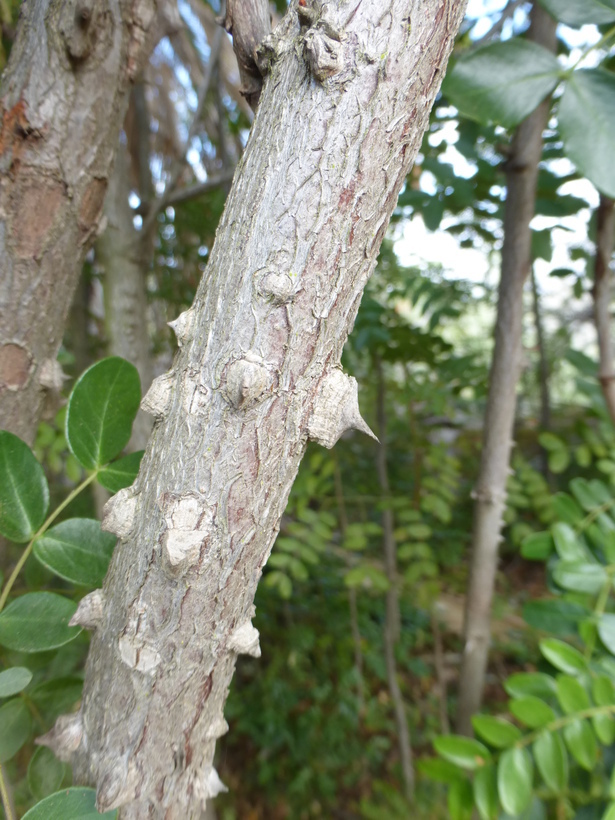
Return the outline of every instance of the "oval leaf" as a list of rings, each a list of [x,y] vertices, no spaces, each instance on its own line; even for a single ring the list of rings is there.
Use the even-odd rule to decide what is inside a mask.
[[[0,708],[0,726],[2,730],[0,734],[0,763],[4,763],[15,755],[28,739],[31,731],[31,716],[24,701],[20,698],[15,698]]]
[[[0,644],[8,648],[28,653],[46,651],[63,645],[74,639],[81,631],[80,627],[69,627],[68,622],[75,612],[77,607],[75,603],[57,594],[45,592],[25,594],[15,600],[0,613]]]
[[[21,544],[30,541],[45,519],[49,501],[48,485],[41,466],[28,446],[16,436],[6,431],[0,431],[0,533],[11,540]]]
[[[598,748],[595,735],[589,723],[584,720],[575,720],[563,728],[563,733],[569,752],[581,767],[590,772],[595,768]]]
[[[529,805],[532,799],[533,769],[532,759],[526,749],[515,748],[504,751],[499,761],[497,778],[499,798],[505,811],[512,816],[521,814]]]
[[[615,655],[615,615],[606,613],[602,613],[598,622],[598,633],[603,643],[610,653]]]
[[[564,793],[568,780],[568,758],[564,744],[559,734],[546,731],[539,735],[533,745],[534,756],[538,770],[546,785],[556,793]]]
[[[600,675],[592,680],[592,696],[595,702],[599,706],[606,706],[615,704],[615,687],[611,679],[605,675]]]
[[[62,762],[57,759],[51,749],[44,747],[39,747],[35,752],[28,767],[27,777],[28,785],[33,796],[38,800],[42,799],[56,791],[60,786],[64,777],[65,768]]]
[[[489,765],[482,768],[477,771],[474,777],[473,783],[474,801],[478,810],[481,820],[497,820],[499,806],[496,771],[494,766]]]
[[[607,581],[607,575],[603,566],[598,564],[592,564],[585,561],[581,562],[562,562],[556,565],[553,571],[553,577],[558,584],[565,589],[573,591],[587,593],[597,595]]]
[[[469,117],[485,124],[493,122],[509,127],[515,126],[531,113],[554,89],[559,81],[560,68],[556,57],[545,49],[531,42],[518,39],[513,39],[479,48],[458,60],[446,77],[442,90],[460,112]]]
[[[455,735],[438,736],[434,741],[434,749],[445,759],[465,769],[473,770],[483,766],[490,760],[490,752],[484,745],[473,739]]]
[[[96,793],[94,789],[77,787],[62,790],[44,799],[24,814],[22,820],[102,820],[114,820],[117,816],[117,810],[113,810],[100,815],[96,809]]]
[[[587,557],[586,552],[580,543],[575,532],[571,526],[564,522],[558,521],[552,525],[551,531],[556,549],[559,556],[563,561],[584,561]]]
[[[116,540],[115,536],[102,530],[98,520],[74,518],[63,522],[49,530],[34,542],[34,553],[37,559],[57,575],[73,583],[93,587],[100,586],[105,577]]]
[[[559,675],[557,679],[557,697],[561,707],[566,714],[573,714],[584,710],[590,708],[590,702],[588,694],[583,686],[576,678],[569,675]]]
[[[21,667],[12,667],[0,673],[0,698],[3,698],[14,695],[22,691],[30,682],[32,678],[32,674],[27,668]]]
[[[504,687],[508,695],[512,697],[523,697],[527,695],[532,695],[538,697],[548,697],[554,695],[556,690],[556,684],[554,678],[544,673],[537,672],[535,673],[516,673],[508,677],[504,683]]]
[[[110,357],[97,363],[84,372],[75,385],[69,399],[66,416],[66,437],[72,453],[85,468],[94,469],[105,465],[121,452],[130,439],[132,424],[138,410],[141,397],[140,382],[137,370],[132,364],[118,357]]]
[[[615,740],[615,719],[609,715],[605,714],[594,715],[592,719],[592,724],[596,735],[601,743],[606,746],[610,746]]]
[[[534,729],[541,728],[555,719],[555,713],[551,707],[538,697],[532,696],[528,696],[523,698],[511,700],[509,704],[509,708],[514,717],[522,723],[530,728]]]
[[[117,493],[121,489],[125,488],[133,484],[137,476],[144,451],[138,451],[127,455],[113,462],[98,474],[97,480],[103,487],[113,494]]]
[[[552,535],[548,532],[533,533],[525,537],[521,545],[521,554],[527,560],[546,560],[552,552],[553,546]]]
[[[581,4],[578,0],[539,0],[540,4],[557,20],[572,27],[580,27],[587,24],[605,24],[615,21],[615,0],[583,0]]]
[[[587,667],[587,661],[579,651],[568,644],[556,639],[546,639],[539,642],[540,651],[547,660],[557,669],[568,674],[574,674],[586,671]]]
[[[472,718],[472,724],[476,734],[492,746],[499,749],[509,747],[520,737],[521,733],[519,729],[509,722],[502,719],[484,715],[474,715]]]

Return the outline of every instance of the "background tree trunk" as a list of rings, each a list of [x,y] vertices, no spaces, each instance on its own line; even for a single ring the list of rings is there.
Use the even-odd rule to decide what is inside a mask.
[[[599,378],[608,411],[614,424],[615,422],[615,380],[611,309],[612,294],[611,275],[611,262],[613,251],[615,224],[615,201],[601,194],[597,215],[596,238],[596,250],[594,270],[594,311],[599,351]]]
[[[43,388],[57,386],[61,377],[55,359],[64,329],[66,317],[86,253],[98,229],[109,174],[126,105],[127,91],[149,49],[156,6],[151,0],[95,0],[91,4],[78,0],[36,0],[22,5],[19,30],[3,80],[1,101],[0,170],[0,425],[30,442],[34,436],[43,398]]]
[[[87,668],[81,714],[58,721],[54,745],[59,754],[75,760],[77,779],[97,784],[100,809],[122,806],[122,818],[193,818],[223,788],[212,765],[216,738],[228,730],[222,713],[238,654],[259,655],[258,634],[252,623],[256,585],[268,558],[308,437],[330,448],[346,428],[366,429],[358,411],[356,382],[341,373],[340,356],[399,192],[418,150],[465,5],[457,0],[417,0],[410,10],[406,0],[348,0],[327,8],[325,20],[308,19],[302,9],[301,27],[294,4],[267,47],[270,76],[264,87],[257,116],[221,221],[208,270],[192,308],[174,323],[181,347],[171,372],[155,381],[144,403],[159,417],[135,484],[108,502],[105,525],[121,537],[103,590],[85,599],[75,619],[95,628]]]
[[[531,266],[531,222],[534,212],[538,167],[542,152],[542,134],[547,122],[550,100],[546,100],[516,129],[506,167],[507,193],[504,220],[504,242],[502,252],[502,266],[495,333],[495,344],[490,374],[480,473],[474,495],[476,500],[472,552],[464,625],[464,643],[457,717],[457,732],[471,734],[471,717],[481,704],[488,658],[492,601],[498,560],[498,549],[506,500],[506,490],[516,404],[516,391],[520,368],[524,285]],[[552,51],[556,51],[556,21],[535,3],[527,38]]]

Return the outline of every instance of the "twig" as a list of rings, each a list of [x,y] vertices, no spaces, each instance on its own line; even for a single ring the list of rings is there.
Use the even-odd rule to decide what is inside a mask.
[[[232,168],[215,176],[210,177],[202,183],[197,183],[183,187],[171,192],[165,204],[165,207],[187,201],[197,197],[215,188],[223,185],[232,181],[235,169]]]
[[[14,807],[10,785],[6,780],[3,773],[2,764],[0,764],[0,796],[6,820],[16,820],[17,816]]]

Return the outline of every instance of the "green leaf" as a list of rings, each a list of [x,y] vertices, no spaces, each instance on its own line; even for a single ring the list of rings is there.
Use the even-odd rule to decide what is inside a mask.
[[[17,694],[27,687],[32,678],[32,674],[27,668],[21,667],[12,667],[0,673],[0,699]]]
[[[606,746],[610,746],[615,740],[615,720],[611,715],[603,714],[592,716],[592,724],[596,735],[601,743]]]
[[[556,683],[553,677],[544,673],[535,672],[537,673],[516,673],[508,677],[504,683],[504,687],[507,693],[510,697],[521,698],[526,696],[549,697],[555,694],[556,688]]]
[[[522,723],[530,728],[535,729],[540,728],[549,723],[555,719],[555,714],[553,710],[549,705],[539,698],[534,696],[527,696],[527,697],[511,700],[509,704],[509,708],[514,717]]]
[[[585,550],[579,542],[577,535],[571,526],[565,522],[558,521],[551,526],[551,531],[556,550],[559,556],[563,561],[568,562],[583,561],[587,559],[587,555]]]
[[[490,764],[478,770],[474,777],[473,783],[474,801],[478,810],[481,820],[496,820],[498,816],[498,812],[499,804],[497,786],[497,777],[495,767]]]
[[[538,441],[543,448],[549,452],[553,452],[567,448],[567,446],[561,438],[550,432],[543,432],[538,435]]]
[[[576,678],[569,675],[557,675],[557,698],[565,714],[572,714],[589,708],[590,704],[589,695],[581,683]]]
[[[279,570],[274,570],[268,572],[265,576],[264,582],[265,586],[272,588],[276,588],[281,598],[288,601],[292,596],[292,582],[287,574]]]
[[[471,820],[472,813],[474,805],[474,800],[471,784],[466,780],[453,782],[448,791],[448,802],[449,816],[451,820]]]
[[[568,780],[568,758],[564,744],[558,732],[543,731],[533,744],[533,751],[537,767],[546,785],[556,793],[564,793]]]
[[[603,503],[600,497],[596,493],[588,481],[582,478],[576,478],[571,480],[570,487],[576,499],[584,510],[588,512],[592,511]]]
[[[560,562],[553,569],[553,578],[561,587],[572,591],[588,593],[594,595],[598,594],[607,582],[607,575],[603,566],[599,564],[592,564],[585,561]]]
[[[550,52],[534,43],[515,38],[476,49],[458,60],[446,77],[443,87],[443,92],[461,113],[484,124],[494,122],[509,127],[515,126],[531,113],[554,89],[559,82],[560,68],[557,59]]]
[[[81,627],[69,627],[68,622],[75,612],[77,607],[75,603],[57,594],[45,592],[23,594],[6,607],[0,614],[0,645],[19,651],[31,653],[46,651],[63,645],[74,639],[81,632]]]
[[[610,653],[615,655],[615,615],[613,614],[603,613],[600,617],[598,623],[598,633],[604,645]]]
[[[523,605],[522,614],[525,621],[533,628],[543,630],[555,636],[576,635],[579,622],[588,616],[588,609],[581,606],[561,599],[530,600]]]
[[[23,815],[22,820],[102,820],[114,820],[117,816],[117,810],[113,810],[100,815],[96,809],[96,794],[95,789],[76,787],[62,790],[44,799]]]
[[[55,756],[51,749],[44,747],[38,747],[31,759],[27,773],[28,785],[32,794],[36,799],[40,800],[56,791],[61,786],[65,771],[64,765]]]
[[[4,763],[15,755],[28,739],[30,735],[32,724],[30,713],[24,701],[20,697],[9,701],[0,708],[0,726],[2,730],[0,734],[0,763]]]
[[[581,767],[590,772],[594,769],[597,757],[597,744],[595,735],[589,723],[584,720],[575,720],[564,727],[563,733],[569,752]]]
[[[601,820],[615,820],[615,802],[611,802],[607,808],[607,809],[603,815]]]
[[[521,554],[527,560],[544,560],[548,558],[553,549],[553,541],[550,532],[533,533],[524,538],[521,547]]]
[[[71,452],[86,469],[94,469],[105,465],[120,453],[130,439],[132,424],[138,410],[141,396],[140,382],[137,370],[132,364],[118,357],[110,357],[97,363],[84,372],[75,385],[69,399],[66,415],[66,436]]]
[[[100,471],[97,477],[98,482],[106,489],[113,494],[117,493],[121,489],[128,487],[134,482],[138,473],[144,451],[138,451],[127,455],[113,462],[106,468]]]
[[[531,757],[527,750],[522,748],[513,748],[505,751],[500,758],[498,765],[498,791],[500,800],[505,811],[509,814],[514,816],[522,813],[530,804],[532,797],[533,775],[533,766]]]
[[[512,745],[520,737],[521,733],[519,729],[509,722],[502,719],[486,715],[474,715],[471,720],[475,733],[492,746],[499,749],[506,748]]]
[[[483,766],[490,760],[490,752],[483,744],[473,739],[455,735],[445,735],[435,738],[434,743],[434,747],[438,754],[447,760],[465,769],[473,770]]]
[[[587,662],[583,655],[576,649],[565,642],[555,639],[545,639],[539,642],[539,648],[544,657],[557,669],[568,674],[575,674],[581,672],[585,672],[587,668]]]
[[[11,540],[21,544],[30,541],[45,519],[49,501],[49,491],[47,482],[41,466],[28,446],[16,436],[6,431],[0,431],[0,533]]]
[[[62,522],[48,531],[34,542],[34,553],[37,559],[58,576],[76,584],[92,587],[97,587],[102,585],[116,541],[115,535],[101,531],[100,521],[92,519],[75,518]]]
[[[595,703],[599,706],[606,706],[615,704],[615,687],[612,680],[606,675],[599,675],[592,680],[592,696]]]
[[[71,711],[73,706],[82,698],[83,679],[75,677],[60,677],[41,683],[28,693],[31,699],[50,725],[59,715]]]
[[[439,758],[424,758],[417,761],[417,769],[429,779],[435,782],[446,784],[450,784],[460,780],[466,780],[466,775],[455,765],[447,760]]]
[[[550,452],[548,458],[548,464],[550,471],[556,474],[561,474],[567,469],[570,464],[570,452],[566,449],[562,449],[556,451]]]
[[[540,4],[557,20],[571,27],[580,27],[587,24],[606,24],[615,20],[615,0],[582,0],[581,4],[578,0],[539,0]]]

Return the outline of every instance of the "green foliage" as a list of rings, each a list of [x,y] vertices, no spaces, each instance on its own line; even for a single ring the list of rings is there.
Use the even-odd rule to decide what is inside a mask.
[[[0,533],[25,547],[0,593],[0,698],[9,698],[0,707],[0,778],[15,775],[15,795],[22,809],[37,803],[22,816],[30,818],[60,818],[64,820],[100,817],[95,808],[95,791],[88,789],[58,789],[71,783],[68,769],[46,748],[35,750],[23,778],[18,779],[15,756],[23,757],[22,749],[31,747],[32,738],[49,730],[59,715],[74,708],[81,695],[82,680],[72,672],[83,664],[85,644],[80,626],[68,626],[84,588],[101,585],[115,544],[115,538],[101,531],[99,522],[88,518],[69,518],[53,524],[62,513],[97,478],[104,486],[118,489],[133,482],[142,454],[132,454],[114,461],[127,443],[140,398],[139,378],[133,365],[113,357],[95,364],[78,380],[70,396],[66,416],[66,440],[76,460],[90,472],[49,515],[49,491],[43,469],[28,446],[9,432],[0,432]],[[51,573],[58,579],[61,593],[45,589],[27,590],[28,577],[49,579]],[[49,425],[37,444],[45,451],[52,441],[64,442]],[[33,555],[38,562],[38,576],[29,558]],[[66,583],[76,585],[79,590],[67,588]],[[114,819],[116,811],[103,816]]]
[[[557,807],[595,805],[602,812],[611,798],[611,762],[606,750],[615,742],[615,688],[612,678],[615,667],[615,607],[612,594],[615,569],[610,552],[615,523],[611,515],[614,499],[609,487],[600,480],[577,477],[570,482],[571,495],[559,493],[554,499],[554,509],[560,520],[554,520],[549,531],[528,536],[522,545],[525,557],[547,561],[557,595],[524,610],[530,623],[543,632],[574,634],[569,642],[553,636],[542,638],[537,645],[550,671],[512,674],[503,685],[510,697],[507,710],[516,723],[499,716],[477,715],[472,720],[475,733],[493,752],[472,746],[478,741],[454,736],[437,737],[433,745],[438,754],[461,769],[473,770],[473,802],[482,818],[498,817],[499,806],[511,817],[521,817],[537,801]],[[477,774],[497,766],[497,791],[490,786],[492,774]],[[542,436],[542,443],[551,449],[560,446],[560,439]],[[458,778],[451,776],[448,781],[455,794],[459,792]],[[467,749],[465,756],[454,752],[458,748]],[[567,627],[561,631],[561,620],[567,621]]]
[[[540,4],[557,20],[570,26],[577,27],[592,23],[600,25],[615,22],[615,0],[585,0],[581,6],[576,0],[539,0]]]

